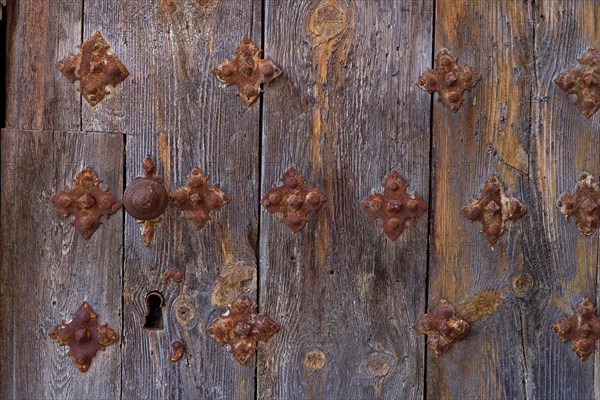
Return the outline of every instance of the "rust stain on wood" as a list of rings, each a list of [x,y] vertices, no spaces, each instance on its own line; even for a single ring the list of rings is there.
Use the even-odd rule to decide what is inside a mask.
[[[167,136],[165,132],[161,131],[158,136],[158,143],[160,158],[162,162],[164,168],[164,172],[163,174],[167,191],[171,189],[171,166],[170,149]]]
[[[223,265],[215,282],[212,289],[211,300],[211,304],[218,306],[225,306],[229,304],[243,293],[250,294],[254,293],[257,288],[257,273],[255,265],[251,265],[241,261],[228,263]]]
[[[489,289],[480,292],[477,294],[466,299],[460,303],[456,304],[456,310],[457,314],[470,323],[472,323],[480,320],[484,317],[492,314],[498,309],[502,301],[502,295],[500,289]]]
[[[173,13],[177,11],[178,9],[178,5],[177,0],[161,0],[161,11],[162,11],[166,13]]]
[[[199,7],[204,8],[211,8],[217,5],[219,1],[220,0],[197,0],[197,3]]]
[[[311,143],[311,159],[314,166],[322,166],[321,153],[322,117],[322,110],[328,110],[329,106],[328,92],[322,87],[326,84],[329,66],[333,54],[338,49],[340,40],[349,40],[349,38],[337,37],[348,28],[348,8],[338,0],[325,0],[318,4],[309,17],[307,27],[312,35],[313,48],[311,54],[313,65],[316,69],[316,75],[313,87],[313,96],[318,100],[313,109]],[[339,62],[345,59],[347,55],[340,52],[337,56]]]

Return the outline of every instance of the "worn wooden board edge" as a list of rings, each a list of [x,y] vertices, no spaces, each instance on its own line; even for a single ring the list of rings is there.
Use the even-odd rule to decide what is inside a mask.
[[[382,14],[380,27],[364,31],[353,24],[355,20],[373,16],[370,6],[391,9],[395,3],[325,1],[321,2],[300,2],[293,7],[284,7],[274,2],[266,2],[266,55],[283,68],[284,75],[267,87],[263,102],[263,149],[261,195],[274,185],[288,166],[295,166],[311,185],[323,190],[329,200],[318,213],[310,215],[308,225],[294,235],[273,215],[261,211],[260,286],[261,309],[283,324],[280,333],[259,348],[258,393],[266,397],[351,398],[378,396],[382,398],[422,397],[423,384],[424,340],[409,327],[425,304],[425,270],[427,251],[422,245],[428,229],[426,216],[409,223],[405,233],[396,243],[384,238],[379,222],[366,217],[360,208],[360,201],[374,190],[381,191],[381,181],[394,168],[410,181],[409,191],[428,198],[429,176],[423,169],[429,169],[429,96],[420,91],[405,75],[417,77],[420,69],[430,65],[430,39],[421,43],[428,50],[407,55],[407,59],[417,58],[421,64],[407,72],[398,65],[398,48],[406,49],[415,37],[431,35],[430,27],[410,29],[400,38],[393,36],[380,51],[367,51],[358,43],[372,37],[371,49],[380,49],[379,35],[387,38],[396,19]],[[367,91],[358,81],[381,88],[380,108],[367,115],[390,122],[369,127],[367,122],[347,127],[335,104],[342,98],[368,109]],[[365,259],[353,261],[337,246],[341,233],[335,226],[335,221],[346,228],[345,236],[364,230],[369,239],[360,239]],[[428,3],[413,2],[399,7],[408,14],[412,11],[421,18],[433,17]],[[367,52],[370,64],[381,66],[382,81],[371,83],[368,68],[359,63],[361,52]],[[380,143],[389,143],[390,154],[371,160]],[[386,306],[382,293],[396,293],[397,303]],[[418,119],[420,129],[410,129],[406,121],[409,117]],[[402,292],[407,283],[421,287],[409,293]],[[376,360],[381,361],[381,370],[371,369]],[[411,109],[414,94],[419,105]],[[358,278],[348,270],[365,274]]]
[[[3,129],[1,133],[2,143],[2,267],[3,278],[0,283],[3,295],[0,307],[2,315],[0,346],[2,358],[2,392],[5,398],[87,397],[91,393],[112,397],[120,397],[120,346],[118,342],[96,356],[88,372],[82,374],[73,365],[64,348],[59,346],[47,336],[48,331],[63,318],[68,320],[85,299],[98,314],[100,322],[105,322],[121,336],[122,212],[118,212],[102,225],[88,242],[84,241],[64,217],[54,210],[50,201],[51,194],[65,185],[70,185],[73,175],[90,163],[107,185],[118,194],[122,189],[121,167],[123,160],[122,135],[99,135],[45,131],[35,132]],[[105,274],[111,268],[117,271],[116,275]],[[26,215],[21,215],[19,210],[30,210]],[[32,174],[27,181],[24,174]],[[28,297],[32,290],[35,296]]]

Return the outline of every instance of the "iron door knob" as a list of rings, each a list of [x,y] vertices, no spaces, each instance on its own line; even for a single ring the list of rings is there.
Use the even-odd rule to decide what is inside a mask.
[[[123,198],[123,203],[126,210],[130,215],[139,220],[146,221],[155,219],[162,215],[168,204],[169,198],[168,194],[163,185],[163,179],[156,175],[155,164],[151,156],[146,156],[143,163],[143,167],[146,175],[138,177],[126,188]]]

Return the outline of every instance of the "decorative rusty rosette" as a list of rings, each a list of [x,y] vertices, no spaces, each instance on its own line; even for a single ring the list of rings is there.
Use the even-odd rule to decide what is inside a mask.
[[[228,87],[232,85],[236,86],[238,90],[238,95],[245,104],[249,106],[256,100],[261,91],[260,87],[263,83],[267,84],[271,82],[281,74],[281,70],[270,61],[260,58],[261,51],[253,41],[245,37],[234,51],[235,58],[232,60],[227,60],[215,68],[211,71],[216,77]]]
[[[111,50],[110,46],[100,32],[96,32],[82,43],[80,53],[76,55],[72,54],[66,58],[57,63],[57,67],[71,83],[79,80],[79,85],[78,89],[90,105],[94,106],[104,99],[110,92],[108,88],[115,87],[125,79],[129,74],[128,70],[115,54]]]
[[[583,362],[596,350],[596,342],[600,337],[600,319],[596,314],[597,309],[595,304],[587,298],[585,298],[576,305],[573,316],[560,318],[551,328],[564,342],[573,342],[573,350]]]
[[[228,311],[223,314],[216,320],[211,323],[207,331],[210,336],[222,345],[229,347],[231,352],[237,361],[243,364],[250,358],[255,351],[258,341],[266,341],[280,329],[277,323],[269,317],[265,315],[256,313],[256,303],[245,294],[240,296],[229,306]]]
[[[409,195],[407,192],[408,184],[404,178],[396,171],[392,171],[385,179],[382,183],[384,189],[383,193],[373,193],[361,202],[361,207],[370,217],[382,220],[384,233],[392,240],[396,240],[404,231],[407,220],[420,217],[427,210],[427,205],[423,198],[413,193]]]
[[[482,194],[480,198],[473,198],[469,200],[462,209],[462,213],[471,221],[481,221],[483,228],[482,232],[486,235],[489,242],[493,244],[497,242],[498,238],[505,232],[505,226],[507,221],[515,221],[524,215],[527,211],[527,207],[521,203],[518,199],[505,196],[505,188],[503,184],[496,175],[492,175],[484,184],[482,190]]]
[[[417,85],[430,93],[434,92],[438,92],[439,96],[439,100],[442,104],[453,112],[457,112],[463,102],[463,95],[464,91],[469,90],[475,86],[481,77],[475,70],[467,66],[458,66],[456,57],[446,48],[442,48],[437,54],[436,59],[436,67],[433,69],[429,69],[418,78]]]
[[[440,299],[436,312],[431,312],[421,315],[413,326],[416,331],[427,336],[427,343],[434,351],[436,356],[440,356],[447,352],[453,342],[460,340],[467,336],[470,330],[470,327],[468,322],[456,316],[456,312],[454,306],[445,299]]]
[[[283,186],[270,188],[261,201],[269,213],[280,213],[282,221],[291,229],[295,232],[300,231],[306,224],[308,220],[307,215],[312,212],[317,212],[327,200],[325,196],[316,187],[306,188],[305,180],[294,167],[289,167],[286,171],[281,179]]]
[[[577,59],[580,65],[579,68],[574,67],[558,75],[554,80],[557,85],[568,94],[575,95],[575,103],[585,116],[589,119],[600,107],[600,54],[595,48],[589,48],[581,57]]]
[[[213,186],[209,185],[207,176],[196,165],[187,177],[188,184],[177,188],[172,191],[169,196],[173,204],[184,212],[187,218],[194,223],[197,229],[201,230],[210,219],[210,212],[213,210],[218,210],[230,200],[223,190],[221,190],[217,184]]]
[[[102,216],[106,217],[107,219],[121,207],[121,202],[106,188],[102,189],[99,185],[103,182],[92,168],[86,167],[73,178],[74,187],[64,189],[53,196],[52,200],[54,207],[66,217],[73,215],[74,217],[72,224],[82,236],[86,240],[90,238],[102,223]]]
[[[562,213],[568,218],[573,217],[579,230],[586,235],[590,235],[597,230],[600,223],[600,185],[597,179],[589,172],[582,172],[578,178],[574,189],[563,192],[557,201],[557,205]]]
[[[50,331],[48,335],[62,346],[69,346],[68,354],[77,367],[82,372],[86,372],[89,368],[94,357],[98,350],[103,350],[108,346],[116,342],[117,338],[117,333],[105,325],[97,323],[97,315],[87,302],[84,302],[73,316],[71,322],[67,323],[63,320],[61,324],[56,326]]]

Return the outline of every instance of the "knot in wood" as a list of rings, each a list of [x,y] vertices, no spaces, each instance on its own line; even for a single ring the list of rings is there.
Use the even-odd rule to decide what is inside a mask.
[[[438,92],[439,96],[439,100],[442,104],[453,112],[457,112],[463,102],[463,94],[465,90],[469,90],[475,86],[481,77],[475,70],[467,66],[458,66],[456,57],[446,48],[442,48],[437,54],[436,59],[436,67],[433,69],[429,69],[420,76],[417,81],[417,85],[430,93],[434,92]]]
[[[572,349],[583,362],[593,353],[596,348],[596,342],[600,337],[600,319],[596,314],[596,305],[587,298],[585,298],[577,304],[574,310],[574,315],[569,317],[564,317],[560,319],[552,326],[552,330],[565,342],[572,341],[574,345]]]
[[[469,200],[462,209],[462,213],[472,221],[481,221],[483,228],[482,232],[486,235],[489,242],[493,244],[497,242],[498,238],[504,233],[506,221],[515,221],[524,215],[527,211],[527,207],[521,203],[518,199],[506,196],[504,184],[500,181],[496,175],[492,175],[484,184],[481,190],[482,194],[480,198],[475,197]]]
[[[96,32],[84,41],[80,47],[81,50],[79,54],[71,54],[66,58],[57,63],[57,67],[71,83],[79,81],[79,90],[90,105],[94,106],[104,99],[110,92],[107,88],[111,86],[115,87],[125,79],[129,74],[128,70],[115,54],[112,53],[110,46],[100,32]]]
[[[427,336],[427,343],[434,351],[437,357],[443,355],[449,348],[453,342],[465,338],[469,332],[470,327],[468,322],[456,316],[455,307],[445,299],[440,299],[438,306],[436,311],[421,315],[413,326],[416,331]]]
[[[207,331],[210,336],[224,346],[228,346],[231,352],[237,361],[243,364],[251,357],[257,346],[258,341],[266,341],[280,329],[278,324],[268,316],[256,313],[256,303],[245,294],[239,297],[229,306],[228,311],[210,324]]]
[[[196,165],[187,177],[188,185],[179,187],[173,190],[169,196],[174,205],[183,211],[188,219],[193,222],[197,229],[201,230],[210,219],[209,215],[212,210],[216,210],[222,207],[230,200],[223,190],[217,185],[212,186],[208,185],[208,179],[204,173]]]
[[[580,65],[579,68],[574,67],[559,74],[553,81],[566,93],[576,95],[575,103],[585,116],[589,119],[600,107],[600,53],[594,48],[589,48],[581,57],[577,59]]]
[[[91,167],[86,167],[73,178],[74,188],[66,188],[55,194],[52,198],[53,206],[66,217],[72,215],[75,217],[71,223],[82,236],[86,240],[90,238],[102,223],[102,216],[106,217],[107,219],[121,207],[121,202],[106,188],[99,188],[102,181]]]
[[[56,326],[50,331],[48,335],[62,346],[66,345],[69,346],[68,354],[77,367],[82,372],[86,372],[89,368],[93,358],[96,354],[98,350],[102,350],[116,341],[118,336],[116,332],[104,325],[97,322],[97,315],[86,301],[84,302],[73,316],[72,322],[67,323],[63,320],[61,324]]]
[[[269,213],[280,213],[282,221],[291,229],[296,233],[305,226],[308,220],[307,215],[312,212],[317,212],[327,200],[324,194],[314,187],[306,189],[305,180],[294,167],[289,167],[281,178],[283,185],[269,189],[261,201],[261,203]]]
[[[600,223],[600,186],[598,181],[590,172],[582,172],[578,178],[574,189],[566,191],[560,195],[557,201],[557,205],[562,213],[568,218],[573,216],[579,230],[584,234],[589,235],[596,231]]]
[[[397,171],[392,171],[385,179],[382,183],[384,189],[383,193],[374,193],[370,195],[361,202],[362,209],[371,217],[382,220],[384,233],[392,240],[396,240],[401,235],[404,230],[407,220],[420,217],[427,210],[427,205],[423,199],[414,192],[410,195],[407,193],[408,183]]]
[[[261,51],[255,43],[248,38],[244,38],[240,43],[233,53],[235,57],[233,60],[227,60],[212,70],[213,75],[228,87],[232,85],[236,86],[238,90],[237,94],[246,105],[251,105],[257,98],[261,92],[260,85],[264,83],[268,84],[281,74],[281,70],[275,65],[269,61],[260,58]]]

